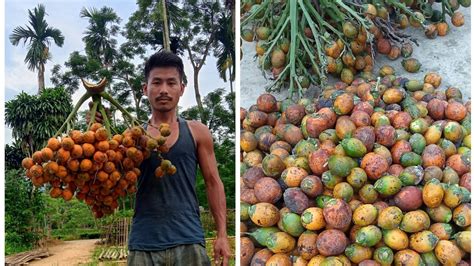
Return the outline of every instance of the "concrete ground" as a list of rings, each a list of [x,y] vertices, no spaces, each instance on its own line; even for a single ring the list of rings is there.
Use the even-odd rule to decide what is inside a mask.
[[[460,11],[464,14],[465,22],[463,26],[458,28],[454,27],[450,24],[450,30],[447,36],[441,37],[434,39],[427,39],[421,29],[416,29],[410,28],[405,31],[417,40],[420,46],[414,48],[413,56],[421,62],[422,66],[419,72],[412,74],[405,71],[401,64],[402,58],[392,61],[385,56],[377,56],[376,61],[375,70],[378,70],[383,64],[388,64],[394,67],[397,73],[409,78],[423,79],[425,73],[432,71],[439,73],[443,77],[441,86],[443,89],[452,86],[459,88],[465,96],[464,100],[470,99],[471,95],[471,16],[471,10],[468,8],[460,8]],[[264,78],[255,58],[255,43],[244,42],[242,46],[243,53],[243,57],[241,61],[240,102],[240,106],[247,108],[255,103],[259,95],[265,92],[265,87],[272,83],[271,81]],[[272,93],[280,100],[287,98],[287,91],[277,93]],[[316,92],[310,90],[306,96],[312,96]]]

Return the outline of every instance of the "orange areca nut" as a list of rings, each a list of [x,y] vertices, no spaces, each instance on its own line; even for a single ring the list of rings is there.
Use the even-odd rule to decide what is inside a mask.
[[[100,123],[96,123],[98,122],[94,123],[93,123],[90,128],[90,131],[96,132],[98,129],[103,127],[104,126]]]
[[[94,145],[93,145],[89,143],[84,143],[82,146],[84,156],[87,157],[92,157],[94,154],[96,149],[95,149]]]
[[[58,150],[61,146],[61,144],[59,140],[55,138],[50,138],[47,143],[47,147],[54,151]]]
[[[23,159],[21,165],[22,163],[22,167],[28,170],[34,165],[34,162],[32,158],[31,158],[28,157]]]
[[[106,128],[102,127],[100,128],[98,128],[95,132],[95,137],[96,141],[103,141],[107,140],[108,136],[108,134]]]
[[[77,172],[79,170],[79,166],[80,164],[78,160],[71,160],[67,161],[67,168],[72,171],[75,172]]]
[[[77,144],[82,144],[83,142],[84,141],[82,132],[78,130],[74,130],[70,131],[69,135],[76,145]]]
[[[111,140],[109,140],[109,149],[114,150],[118,148],[119,144],[119,142],[117,140],[113,139]]]
[[[35,163],[40,164],[44,161],[42,159],[42,155],[41,151],[37,151],[33,153],[32,158]]]
[[[143,134],[143,129],[140,127],[138,126],[133,127],[130,131],[131,131],[131,134],[134,139],[139,139]]]
[[[127,136],[123,138],[122,143],[125,147],[131,147],[135,145],[135,142],[131,136]]]
[[[45,171],[51,174],[55,174],[57,173],[59,169],[59,165],[56,162],[52,161],[48,163],[47,163],[44,168]]]
[[[65,148],[61,148],[57,151],[56,156],[56,160],[60,163],[65,163],[69,160],[70,156],[70,152],[69,151],[64,149]]]
[[[108,141],[107,140],[103,140],[103,141],[96,142],[96,146],[97,150],[101,151],[102,152],[107,152],[105,151],[109,150],[110,146]]]
[[[80,164],[80,169],[82,172],[86,172],[90,170],[91,168],[92,170],[92,161],[88,159],[83,159]]]
[[[83,142],[86,143],[93,144],[95,141],[95,133],[92,131],[88,131],[84,133],[83,134]]]
[[[123,136],[119,134],[115,135],[114,135],[112,139],[116,141],[119,145],[122,144]]]
[[[83,155],[83,150],[82,146],[78,144],[74,144],[74,146],[71,151],[70,153],[71,157],[71,158],[76,159],[81,158]]]
[[[99,163],[103,163],[107,162],[107,155],[104,153],[100,151],[96,151],[94,154],[94,162]]]
[[[61,140],[61,145],[63,149],[68,151],[72,150],[72,147],[73,149],[75,143],[74,142],[72,139],[73,138],[66,137]]]

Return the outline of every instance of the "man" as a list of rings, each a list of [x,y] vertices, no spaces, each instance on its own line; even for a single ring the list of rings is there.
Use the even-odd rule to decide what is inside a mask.
[[[214,245],[214,256],[217,264],[227,265],[230,252],[226,231],[226,204],[223,184],[218,174],[211,133],[207,127],[198,121],[188,121],[177,117],[177,104],[185,89],[183,82],[184,73],[182,60],[176,55],[170,52],[160,52],[151,56],[145,64],[145,79],[146,83],[143,87],[143,92],[148,98],[152,111],[151,119],[145,127],[149,134],[154,137],[160,136],[159,126],[162,122],[170,125],[171,134],[166,141],[169,151],[162,154],[163,158],[170,160],[177,169],[175,174],[156,179],[154,172],[161,162],[155,152],[141,164],[141,175],[138,180],[135,211],[129,241],[129,250],[128,265],[211,265],[204,246],[204,235],[199,216],[199,207],[195,189],[196,173],[198,163],[203,175],[210,208],[217,226],[217,238]]]

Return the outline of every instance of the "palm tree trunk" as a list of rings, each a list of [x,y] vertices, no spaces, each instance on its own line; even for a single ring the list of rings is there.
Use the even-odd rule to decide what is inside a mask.
[[[42,63],[40,63],[38,71],[38,94],[39,94],[43,91],[45,86],[44,79],[44,64]]]
[[[229,76],[230,90],[231,94],[233,92],[232,77],[232,70],[229,66],[228,70],[229,68]]]
[[[197,103],[201,119],[201,121],[204,125],[207,122],[204,114],[204,110],[200,93],[199,88],[199,83],[198,79],[200,68],[194,67],[193,76],[194,74],[194,85],[196,101]]]
[[[166,0],[162,0],[163,16],[163,21],[164,29],[163,38],[164,48],[166,51],[170,51],[170,41],[169,34],[168,21],[166,4]]]

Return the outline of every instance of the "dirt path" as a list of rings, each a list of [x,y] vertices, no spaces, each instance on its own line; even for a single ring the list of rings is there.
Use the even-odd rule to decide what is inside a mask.
[[[84,263],[90,262],[91,260],[92,253],[95,247],[95,243],[99,240],[95,239],[89,240],[83,240],[65,241],[53,246],[49,246],[48,249],[51,256],[40,260],[30,262],[29,265],[52,265],[56,266],[69,265],[76,265]]]

